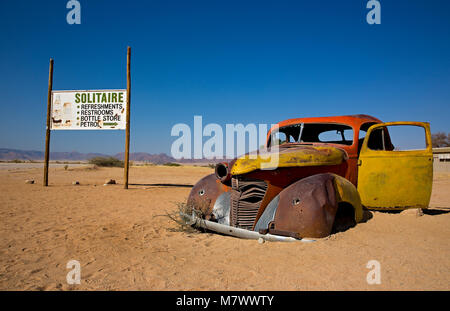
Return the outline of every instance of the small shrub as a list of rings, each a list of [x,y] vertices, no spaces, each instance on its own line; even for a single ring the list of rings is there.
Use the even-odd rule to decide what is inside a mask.
[[[177,167],[182,165],[178,163],[169,162],[162,164],[165,166],[174,166]]]
[[[98,170],[98,166],[97,165],[93,165],[91,166],[79,168],[77,169],[83,171],[87,171]]]
[[[203,206],[199,206],[194,204],[190,202],[188,203],[180,202],[176,204],[178,208],[174,212],[170,213],[168,212],[164,215],[155,215],[158,216],[163,216],[167,217],[178,225],[174,228],[169,228],[168,230],[176,232],[196,233],[205,232],[205,229],[195,227],[190,225],[188,220],[191,220],[182,215],[191,215],[194,213],[197,217],[201,218],[205,218],[205,212],[210,207],[207,205]]]
[[[15,159],[7,162],[11,163],[24,163],[24,161],[17,159]]]
[[[119,167],[123,168],[124,166],[124,162],[120,160],[113,157],[93,157],[95,158],[91,158],[89,161],[90,164],[93,164],[99,167]]]
[[[215,169],[216,165],[216,164],[211,163],[207,165],[202,165],[202,167],[206,167],[210,168]]]

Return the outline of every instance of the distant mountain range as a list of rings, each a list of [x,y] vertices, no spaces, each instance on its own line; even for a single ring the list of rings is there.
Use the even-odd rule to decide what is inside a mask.
[[[130,161],[137,161],[148,162],[158,164],[162,164],[170,162],[187,163],[214,163],[219,162],[222,160],[190,159],[184,159],[178,160],[164,153],[156,154],[152,154],[141,152],[137,152],[135,153],[130,153]],[[70,152],[50,152],[50,161],[86,161],[95,157],[113,157],[122,160],[124,159],[124,153],[118,153],[114,155],[110,155],[98,153],[81,153],[74,151]],[[44,160],[44,152],[40,151],[32,151],[0,148],[0,161],[22,160],[33,160],[35,161]]]

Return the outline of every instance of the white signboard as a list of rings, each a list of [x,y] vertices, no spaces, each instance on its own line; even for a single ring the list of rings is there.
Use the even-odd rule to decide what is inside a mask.
[[[51,121],[51,130],[122,130],[126,128],[126,106],[127,90],[88,90],[86,91],[52,91],[52,98]]]

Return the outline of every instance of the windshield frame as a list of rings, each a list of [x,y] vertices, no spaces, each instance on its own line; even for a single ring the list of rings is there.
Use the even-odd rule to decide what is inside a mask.
[[[347,128],[353,130],[352,143],[350,145],[337,142],[319,142],[321,141],[313,142],[285,142],[277,146],[290,145],[300,145],[323,144],[328,144],[337,145],[345,147],[353,147],[358,139],[357,134],[358,136],[357,130],[356,132],[355,127],[349,124],[337,122],[312,122],[310,123],[302,122],[300,123],[292,124],[281,127],[272,128],[268,134],[266,145],[268,148],[273,147],[272,143],[274,136],[277,132],[282,132],[281,130],[285,128],[300,126],[300,131],[298,139],[301,139],[305,125],[339,125]]]

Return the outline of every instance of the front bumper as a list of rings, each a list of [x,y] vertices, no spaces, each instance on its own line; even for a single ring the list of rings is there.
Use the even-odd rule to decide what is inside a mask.
[[[313,242],[316,240],[306,239],[298,239],[291,237],[282,236],[270,234],[261,234],[255,231],[234,227],[202,219],[197,216],[193,213],[192,215],[188,215],[184,213],[180,213],[181,217],[185,220],[186,224],[196,227],[205,229],[226,235],[247,239],[254,239],[258,240],[261,239],[265,241],[278,242]]]

